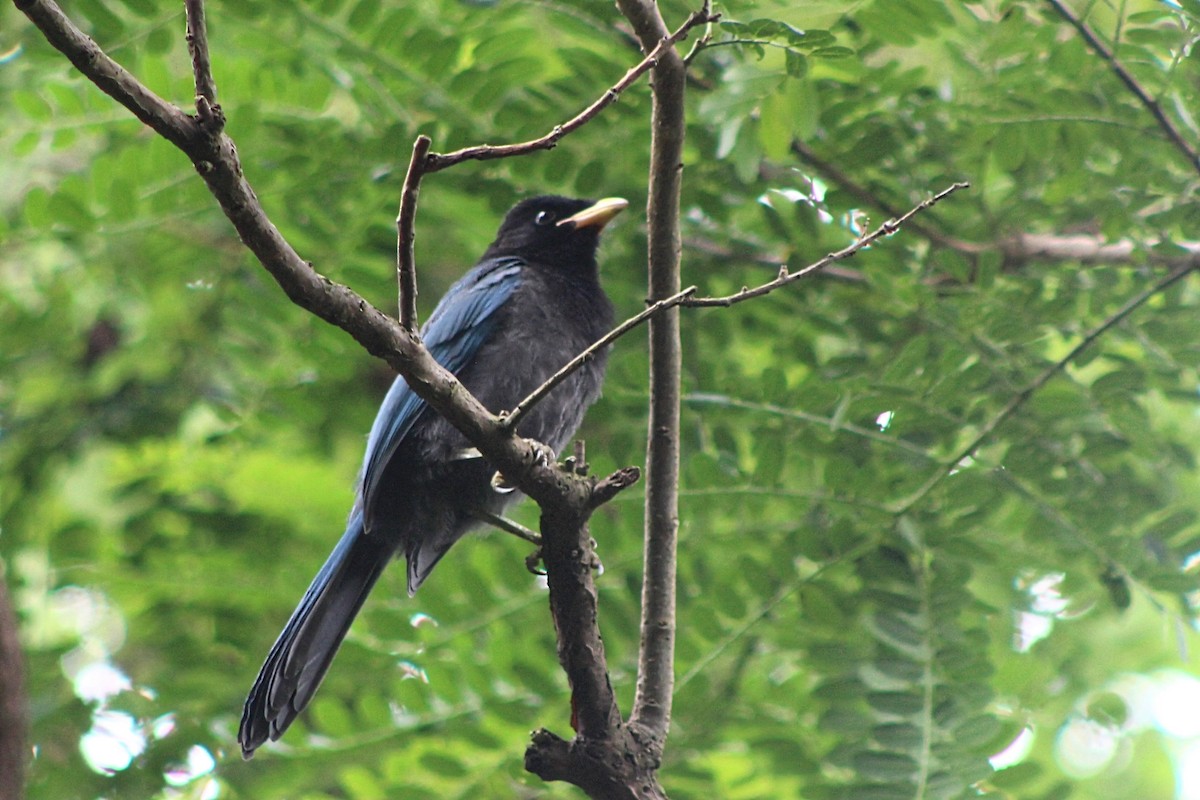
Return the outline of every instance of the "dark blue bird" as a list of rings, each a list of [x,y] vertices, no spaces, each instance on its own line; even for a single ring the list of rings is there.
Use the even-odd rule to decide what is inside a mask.
[[[246,759],[268,739],[277,740],[312,698],[356,614],[385,566],[400,552],[406,557],[408,594],[413,594],[449,548],[479,522],[479,511],[499,513],[515,496],[492,485],[495,472],[456,430],[397,378],[384,400],[370,432],[356,496],[345,533],[313,581],[270,652],[245,703],[238,739]],[[423,328],[424,342],[437,361],[454,374],[493,413],[512,408],[564,364],[604,334],[612,326],[612,308],[599,283],[596,255],[601,228],[628,204],[617,197],[596,202],[545,195],[520,202],[505,217],[494,240],[478,264],[449,289]],[[533,407],[516,432],[557,450],[565,445],[600,392],[606,356],[601,352]]]

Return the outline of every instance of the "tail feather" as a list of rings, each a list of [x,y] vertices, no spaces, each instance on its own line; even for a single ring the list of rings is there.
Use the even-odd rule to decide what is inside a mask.
[[[356,508],[340,541],[313,581],[268,655],[246,701],[238,736],[244,758],[250,759],[257,748],[268,740],[277,740],[306,706],[319,686],[352,622],[394,551],[385,538],[365,535],[361,511]]]

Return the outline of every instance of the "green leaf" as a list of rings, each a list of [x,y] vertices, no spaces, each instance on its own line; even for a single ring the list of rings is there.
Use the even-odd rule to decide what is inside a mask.
[[[925,739],[923,732],[914,725],[906,723],[890,723],[876,726],[871,731],[872,737],[882,746],[891,750],[901,750],[914,751],[921,747]]]
[[[795,50],[789,48],[785,50],[785,57],[786,71],[789,77],[796,78],[803,78],[808,72],[807,60],[803,54]]]
[[[917,693],[899,692],[871,692],[866,695],[867,701],[872,708],[881,714],[901,716],[911,716],[921,711],[925,704],[923,696]]]
[[[918,765],[914,759],[906,754],[881,751],[867,751],[856,754],[853,760],[853,766],[861,778],[890,781],[895,780],[901,780],[909,778],[917,771]]]

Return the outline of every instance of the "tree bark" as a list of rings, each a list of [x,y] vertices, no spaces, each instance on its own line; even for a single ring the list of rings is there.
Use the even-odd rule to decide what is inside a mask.
[[[678,309],[670,309],[650,321],[650,414],[648,431],[642,612],[637,687],[629,726],[656,758],[660,757],[669,726],[674,676],[676,546],[678,526],[679,441],[681,351]],[[679,292],[681,248],[679,222],[683,145],[686,126],[684,101],[686,69],[683,59],[674,49],[664,52],[650,75],[653,93],[651,159],[648,200],[648,289],[651,302]],[[632,24],[644,50],[649,51],[669,32],[655,4],[646,0],[618,0],[618,6]]]

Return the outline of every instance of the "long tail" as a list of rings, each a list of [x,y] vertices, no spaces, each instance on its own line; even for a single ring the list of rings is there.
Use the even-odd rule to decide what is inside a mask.
[[[394,548],[380,537],[365,535],[361,511],[356,508],[341,539],[313,581],[268,655],[246,701],[238,736],[244,758],[249,759],[257,748],[269,739],[277,740],[313,697],[353,620],[382,571],[394,553]]]

